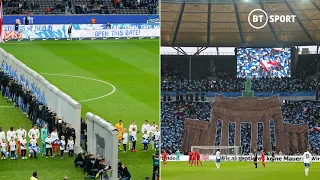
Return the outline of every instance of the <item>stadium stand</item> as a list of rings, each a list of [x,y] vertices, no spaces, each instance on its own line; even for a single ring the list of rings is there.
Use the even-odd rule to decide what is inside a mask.
[[[287,101],[281,104],[281,108],[283,113],[283,118],[284,122],[291,124],[297,125],[305,123],[308,123],[309,130],[308,134],[309,142],[310,146],[313,153],[320,154],[320,134],[311,130],[314,127],[319,127],[320,123],[315,120],[320,120],[319,111],[320,106],[320,102],[312,101],[302,101],[295,102],[291,101]],[[174,153],[176,150],[181,148],[183,127],[184,125],[184,118],[191,117],[187,110],[178,112],[177,109],[181,108],[181,102],[162,102],[161,107],[162,114],[161,119],[162,126],[161,128],[162,142],[162,147],[171,153]],[[242,123],[241,126],[241,133],[242,145],[245,146],[245,144],[250,144],[251,134],[251,125]],[[204,106],[208,106],[209,103],[199,102],[195,104],[197,105],[196,110],[198,110],[199,117],[204,117],[210,116],[210,110],[205,111],[200,109]],[[235,129],[235,124],[229,124],[229,144],[230,146],[234,145]],[[263,142],[261,129],[262,124],[258,124],[258,139],[257,146],[262,147]],[[221,127],[221,123],[217,122],[217,130],[216,145],[219,145],[221,141]],[[271,139],[271,143],[275,145],[275,126],[273,122],[270,123]],[[244,152],[249,153],[249,148],[245,148]],[[205,121],[204,119],[200,118],[198,120]],[[307,110],[303,109],[307,108]]]
[[[157,12],[158,0],[48,0],[43,0],[21,1],[19,0],[4,0],[4,15],[15,14],[156,14]]]
[[[195,94],[203,92],[207,93],[214,92],[240,92],[245,90],[244,83],[246,79],[242,78],[236,78],[236,73],[231,71],[223,64],[217,67],[214,73],[203,73],[206,66],[200,59],[202,58],[207,59],[221,57],[223,60],[223,56],[216,56],[210,57],[202,56],[198,56],[197,63],[203,65],[199,65],[198,69],[191,69],[195,71],[203,71],[189,80],[186,65],[189,61],[183,61],[181,56],[177,56],[175,61],[172,56],[162,56],[162,72],[161,90],[163,94],[177,92],[184,95],[182,97],[163,100],[162,98],[161,109],[162,114],[161,119],[162,148],[166,150],[170,153],[174,153],[178,149],[183,149],[183,135],[185,131],[184,124],[186,119],[197,119],[203,122],[209,123],[212,119],[211,115],[213,111],[211,103],[207,101],[202,101],[196,98],[190,99],[185,94]],[[310,56],[309,61],[305,62],[299,61],[299,64],[290,77],[278,78],[258,78],[250,80],[252,84],[251,89],[256,92],[303,92],[316,91],[320,89],[319,72],[319,60]],[[285,100],[281,102],[281,110],[284,124],[301,125],[308,123],[308,143],[312,153],[316,154],[320,153],[320,146],[319,133],[312,129],[319,126],[320,114],[319,116],[320,101],[302,100],[296,101]],[[252,144],[252,130],[255,129],[250,123],[241,123],[241,143],[243,154],[249,154],[254,146],[259,149],[263,148],[264,141],[263,134],[266,130],[270,131],[270,136],[271,150],[276,152],[277,140],[276,132],[278,127],[272,119],[269,124],[257,123],[258,132],[256,145]],[[228,145],[231,146],[235,145],[236,124],[229,123],[228,128]],[[216,127],[214,145],[219,146],[222,142],[221,121],[217,120]],[[287,154],[297,154],[302,152],[287,152]],[[269,130],[263,126],[270,126]],[[228,73],[222,71],[227,69]]]

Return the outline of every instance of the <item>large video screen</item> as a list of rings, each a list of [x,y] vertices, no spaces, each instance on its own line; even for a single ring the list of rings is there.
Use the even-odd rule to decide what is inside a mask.
[[[291,48],[237,48],[237,78],[254,78],[281,77],[291,77]]]

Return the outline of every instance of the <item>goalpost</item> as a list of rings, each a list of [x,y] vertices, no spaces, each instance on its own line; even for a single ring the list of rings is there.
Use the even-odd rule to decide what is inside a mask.
[[[191,150],[192,152],[196,150],[200,151],[201,159],[205,161],[211,160],[215,160],[215,155],[218,149],[220,152],[221,156],[227,156],[236,157],[234,158],[241,156],[241,154],[242,150],[240,146],[191,146]]]

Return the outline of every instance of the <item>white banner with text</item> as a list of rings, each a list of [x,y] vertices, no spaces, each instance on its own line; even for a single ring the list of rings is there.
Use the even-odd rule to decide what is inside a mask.
[[[242,156],[223,155],[221,157],[221,161],[239,161],[248,162],[253,161],[253,157],[248,155]],[[280,156],[276,155],[274,158],[274,162],[301,162],[303,161],[302,156],[285,156],[287,155]],[[210,155],[201,155],[200,160],[203,161],[214,161],[216,160],[216,156]],[[167,159],[167,161],[177,161],[177,156],[175,155],[169,155]],[[180,161],[189,161],[189,156],[185,155],[181,155],[180,157]],[[320,162],[320,156],[313,156],[312,158],[312,162]],[[272,157],[270,156],[266,156],[266,162],[270,162],[272,161]],[[259,156],[258,159],[259,163],[261,160],[261,156]]]

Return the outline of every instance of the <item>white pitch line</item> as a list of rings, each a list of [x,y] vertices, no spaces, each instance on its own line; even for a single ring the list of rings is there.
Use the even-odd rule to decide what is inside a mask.
[[[11,105],[13,106],[8,106],[2,105],[4,106],[0,106],[0,108],[14,108],[16,106]]]
[[[15,45],[20,44],[18,45],[35,44],[61,44],[65,43],[72,44],[91,43],[95,43],[112,42],[129,42],[126,40],[99,40],[92,40],[86,39],[84,40],[78,40],[68,41],[64,40],[56,41],[51,40],[45,41],[38,41],[40,40],[34,41],[30,41],[26,40],[23,42],[24,41],[10,43],[10,41],[9,41],[3,45]],[[135,43],[138,42],[155,41],[154,39],[143,39],[143,41],[135,41]]]
[[[110,93],[97,97],[84,100],[76,101],[79,102],[84,102],[100,99],[108,96],[112,94],[116,91],[116,87],[110,83],[107,82],[102,80],[91,78],[80,76],[71,75],[65,74],[58,74],[44,73],[40,73],[40,74],[52,76],[60,76],[69,77],[78,78],[90,80],[99,82],[110,85],[113,89]]]

